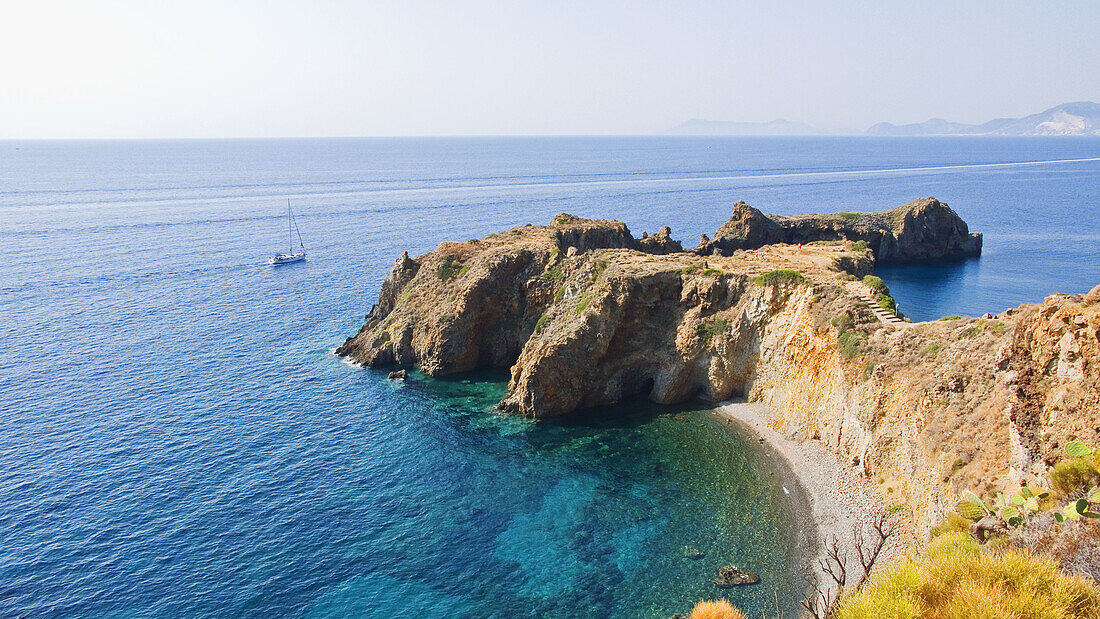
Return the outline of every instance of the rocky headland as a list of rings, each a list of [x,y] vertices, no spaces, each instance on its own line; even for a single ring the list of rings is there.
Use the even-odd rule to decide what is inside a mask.
[[[923,198],[888,211],[874,213],[850,212],[788,216],[767,215],[743,202],[734,204],[732,218],[718,229],[713,239],[704,240],[696,250],[702,254],[732,255],[736,250],[753,249],[775,244],[804,244],[813,242],[842,240],[867,243],[878,262],[906,262],[975,257],[981,254],[982,238],[981,233],[970,233],[967,224],[946,205],[933,198]]]
[[[1060,295],[992,317],[951,319],[917,324],[882,322],[865,300],[867,290],[859,278],[873,271],[876,261],[955,258],[980,252],[980,240],[949,207],[929,197],[883,213],[769,217],[739,202],[730,221],[693,250],[683,250],[666,228],[638,240],[622,223],[558,215],[548,226],[525,226],[463,243],[443,243],[434,251],[414,259],[404,253],[395,263],[364,326],[336,352],[371,367],[414,366],[434,376],[490,367],[510,367],[511,379],[501,410],[543,418],[614,403],[639,394],[661,403],[677,403],[701,396],[717,403],[734,397],[767,405],[773,416],[766,424],[794,441],[815,440],[860,475],[879,504],[902,510],[910,539],[918,540],[953,507],[960,489],[1002,488],[1028,481],[1067,440],[1100,440],[1100,287],[1083,296]]]

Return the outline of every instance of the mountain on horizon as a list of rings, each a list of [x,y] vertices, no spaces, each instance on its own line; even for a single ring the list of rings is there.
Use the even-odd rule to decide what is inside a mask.
[[[691,119],[665,132],[676,135],[745,136],[808,136],[841,135],[910,136],[963,135],[1019,136],[1100,136],[1100,104],[1088,100],[1062,104],[1039,113],[1019,118],[999,118],[980,124],[970,124],[951,122],[941,118],[934,118],[921,123],[898,125],[887,122],[876,123],[865,132],[854,130],[824,130],[807,124],[780,119],[767,122],[740,122]]]
[[[669,130],[668,133],[679,135],[749,136],[790,136],[823,135],[830,133],[803,123],[793,122],[781,118],[766,122],[745,122],[719,121],[700,119],[691,119]]]
[[[1062,104],[1039,113],[1019,118],[1000,118],[976,125],[951,122],[938,118],[919,123],[900,125],[884,122],[874,125],[867,130],[869,135],[909,136],[932,135],[987,135],[1010,136],[1100,136],[1100,104],[1089,101],[1083,101]]]

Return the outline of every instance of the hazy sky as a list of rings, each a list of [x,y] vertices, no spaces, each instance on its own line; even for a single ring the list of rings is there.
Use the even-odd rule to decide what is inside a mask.
[[[868,0],[864,2],[619,2],[596,0],[427,2],[423,1],[110,1],[0,0],[0,138],[416,135],[549,133],[657,133],[691,117],[759,122],[781,117],[827,128],[865,128],[876,121],[915,122],[936,116],[967,123],[1032,113],[1066,101],[1100,99],[1100,2]]]

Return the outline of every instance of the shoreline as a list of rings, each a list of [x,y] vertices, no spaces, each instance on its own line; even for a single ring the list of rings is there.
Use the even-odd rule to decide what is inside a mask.
[[[841,554],[847,554],[849,570],[856,569],[853,528],[882,509],[864,489],[867,484],[851,467],[847,467],[818,440],[796,441],[768,427],[767,422],[775,413],[764,404],[725,400],[713,406],[714,414],[759,439],[759,446],[772,465],[785,479],[784,489],[795,506],[793,510],[798,536],[798,547],[803,557],[798,568],[803,575],[811,571],[822,585],[833,585],[820,567],[820,560],[825,558],[825,543],[835,538]],[[888,544],[883,557],[892,554]]]

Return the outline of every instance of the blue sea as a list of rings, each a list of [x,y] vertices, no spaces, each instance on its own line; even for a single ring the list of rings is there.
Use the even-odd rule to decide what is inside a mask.
[[[404,383],[343,363],[330,352],[358,328],[399,252],[424,253],[444,240],[476,238],[513,225],[548,222],[558,212],[624,220],[636,235],[668,224],[687,247],[723,223],[736,199],[777,214],[887,209],[924,195],[944,200],[986,237],[984,255],[964,263],[881,268],[903,311],[915,320],[998,311],[1057,292],[1085,292],[1100,281],[1100,140],[1096,139],[591,137],[519,138],[0,142],[0,316],[0,617],[667,617],[700,599],[727,596],[751,613],[792,609],[801,580],[791,567],[800,555],[792,501],[754,439],[721,422],[701,403],[670,409],[638,401],[561,420],[534,422],[494,413],[507,375],[479,374],[436,380],[415,373]],[[310,256],[303,262],[273,269],[262,262],[288,246],[284,206],[290,197]],[[717,566],[731,562],[761,573],[759,585],[723,591],[709,583]],[[684,556],[685,545],[706,553],[697,561]]]

